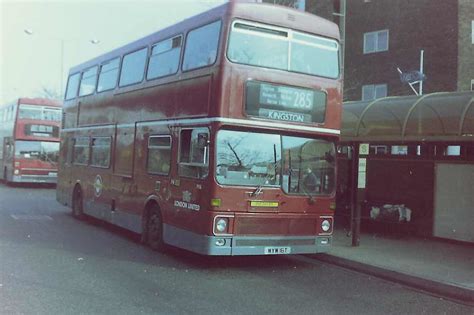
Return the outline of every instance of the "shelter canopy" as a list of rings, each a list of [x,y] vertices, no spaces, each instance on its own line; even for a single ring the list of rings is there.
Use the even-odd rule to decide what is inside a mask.
[[[404,142],[451,141],[455,142],[474,141],[474,92],[442,92],[417,96],[387,97],[369,101],[346,102],[343,106],[341,138],[343,142],[355,141],[360,142],[364,141],[371,142]]]

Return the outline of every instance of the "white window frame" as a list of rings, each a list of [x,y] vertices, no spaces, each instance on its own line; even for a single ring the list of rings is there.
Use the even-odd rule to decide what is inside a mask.
[[[364,33],[363,42],[363,53],[366,54],[381,52],[390,50],[389,49],[389,30],[387,29],[383,29],[385,30],[381,30],[372,32]],[[380,49],[378,48],[379,44],[378,42],[379,34],[383,33],[386,32],[387,34],[387,40],[386,49]],[[366,46],[367,42],[367,40],[369,36],[375,36],[374,39],[374,49],[369,51]]]
[[[379,84],[363,85],[362,88],[362,95],[361,99],[364,101],[374,100],[379,98],[386,97],[388,94],[388,85],[384,83],[385,84]],[[368,88],[372,89],[372,93],[373,97],[371,98],[364,98],[365,93],[364,92],[365,89],[369,89]],[[381,87],[385,87],[385,95],[381,96],[377,96],[376,92],[378,87],[379,88]]]
[[[474,20],[472,20],[471,23],[471,43],[474,44]]]

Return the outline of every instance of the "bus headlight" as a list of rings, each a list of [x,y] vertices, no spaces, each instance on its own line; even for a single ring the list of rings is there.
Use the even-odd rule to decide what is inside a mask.
[[[330,230],[331,226],[331,224],[329,220],[323,220],[321,224],[321,227],[324,232],[328,232]]]
[[[228,219],[224,218],[219,218],[216,220],[215,227],[216,231],[222,233],[226,231],[227,229],[228,223]]]
[[[19,169],[14,169],[14,175],[19,175],[20,172]]]

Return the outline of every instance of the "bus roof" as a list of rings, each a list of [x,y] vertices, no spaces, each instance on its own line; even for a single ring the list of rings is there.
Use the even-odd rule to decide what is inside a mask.
[[[57,107],[61,107],[62,105],[62,101],[54,99],[42,98],[19,98],[18,100],[18,104],[23,104],[40,105]]]
[[[283,6],[263,3],[231,1],[222,5],[189,18],[170,26],[123,46],[71,68],[69,73],[72,74],[114,58],[176,35],[182,34],[187,31],[213,21],[224,17],[245,19],[250,20],[265,21],[265,23],[296,29],[303,32],[317,34],[322,36],[339,40],[339,30],[336,24],[313,14]],[[299,25],[295,28],[296,21]]]

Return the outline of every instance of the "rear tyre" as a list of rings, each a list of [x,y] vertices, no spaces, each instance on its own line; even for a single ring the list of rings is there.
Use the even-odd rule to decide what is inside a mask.
[[[74,191],[73,197],[72,210],[72,214],[74,218],[78,219],[82,219],[84,218],[83,207],[83,198],[81,189],[77,186]]]
[[[148,216],[146,230],[146,240],[148,245],[154,250],[161,252],[165,252],[167,248],[166,244],[164,243],[163,236],[163,224],[161,212],[158,206],[154,205],[149,211]]]

